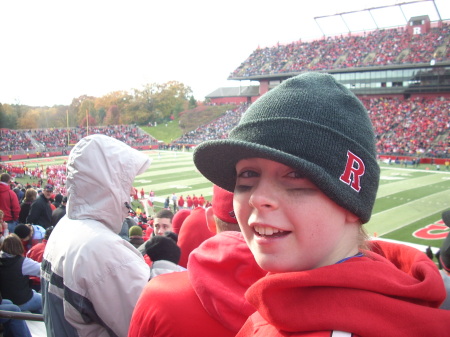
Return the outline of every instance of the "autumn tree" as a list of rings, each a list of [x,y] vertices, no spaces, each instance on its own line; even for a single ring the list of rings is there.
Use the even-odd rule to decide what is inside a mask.
[[[81,127],[86,125],[86,116],[87,116],[93,113],[95,114],[95,109],[94,100],[92,99],[86,99],[82,101],[78,110],[77,117],[77,124]]]
[[[38,120],[39,122],[41,113],[38,109],[32,109],[27,111],[26,111],[21,118],[19,118],[17,123],[19,129],[34,129],[39,128]]]
[[[105,120],[105,124],[108,125],[115,125],[119,124],[120,115],[118,106],[116,105],[112,105],[108,110],[106,114]]]

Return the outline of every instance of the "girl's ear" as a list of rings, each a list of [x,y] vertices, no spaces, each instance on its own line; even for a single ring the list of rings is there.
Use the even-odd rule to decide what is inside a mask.
[[[361,221],[358,216],[357,216],[351,212],[350,211],[346,211],[346,222],[349,223],[356,223],[361,224]]]
[[[214,234],[218,233],[217,232],[216,224],[212,207],[208,207],[205,212],[207,225],[210,232]]]

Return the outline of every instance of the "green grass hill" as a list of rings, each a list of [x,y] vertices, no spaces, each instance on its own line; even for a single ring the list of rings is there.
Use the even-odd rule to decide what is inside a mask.
[[[178,118],[166,123],[161,123],[156,126],[146,126],[140,127],[146,132],[156,138],[156,139],[165,143],[170,143],[188,132],[194,130],[199,126],[207,124],[221,116],[228,110],[236,108],[234,105],[223,105],[219,106],[200,106],[194,109],[188,110],[181,112]]]

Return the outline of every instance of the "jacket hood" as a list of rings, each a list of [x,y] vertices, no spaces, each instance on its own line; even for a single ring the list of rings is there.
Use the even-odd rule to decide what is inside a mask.
[[[220,233],[205,241],[189,255],[188,270],[190,282],[200,301],[207,312],[229,330],[237,332],[248,318],[255,310],[247,301],[244,295],[249,286],[266,274],[257,264],[240,232],[227,231]]]
[[[446,296],[442,280],[435,264],[422,252],[408,246],[379,241],[371,242],[373,251],[366,251],[364,257],[350,259],[343,263],[300,272],[270,274],[255,283],[246,294],[247,299],[258,309],[259,315],[273,327],[280,330],[294,332],[340,330],[366,337],[393,336],[444,336],[448,334],[449,311],[437,309]]]
[[[9,185],[5,183],[1,182],[0,183],[0,193],[2,193],[7,192],[11,190],[12,191]]]
[[[17,259],[21,257],[22,256],[14,255],[10,254],[3,251],[0,251],[0,265],[5,266],[10,266],[15,263],[16,263]]]
[[[68,201],[66,207],[68,218],[75,220],[91,219],[99,221],[116,233],[122,228],[122,223],[127,215],[128,210],[125,206],[125,202],[129,202],[130,190],[136,175],[143,173],[150,166],[151,160],[145,155],[116,139],[103,135],[91,135],[81,139],[70,152],[67,167],[67,181]]]

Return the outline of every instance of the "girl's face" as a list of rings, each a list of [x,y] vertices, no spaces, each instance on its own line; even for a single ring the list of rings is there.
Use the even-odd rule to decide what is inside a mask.
[[[356,216],[336,204],[300,172],[285,165],[270,160],[259,158],[252,158],[239,161],[236,166],[237,178],[234,193],[234,211],[246,241],[259,265],[265,270],[272,272],[284,272],[308,270],[335,263],[341,259],[356,254],[358,250],[359,220]]]

